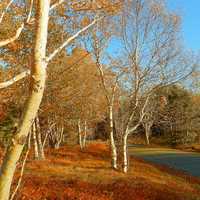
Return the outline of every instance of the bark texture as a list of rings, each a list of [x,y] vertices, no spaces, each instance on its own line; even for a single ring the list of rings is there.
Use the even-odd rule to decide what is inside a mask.
[[[117,169],[117,149],[115,144],[114,135],[114,131],[113,116],[113,108],[111,105],[109,109],[109,113],[110,129],[110,139],[111,155],[111,164],[112,168]]]
[[[16,133],[5,155],[1,169],[0,176],[0,200],[8,200],[10,195],[10,189],[17,162],[19,161],[25,142],[33,122],[37,114],[43,95],[45,85],[46,73],[46,64],[45,60],[46,56],[46,48],[48,27],[49,9],[49,0],[37,0],[36,3],[36,27],[35,33],[36,31],[36,38],[34,46],[34,56],[33,64],[31,68],[31,82],[30,95],[27,101],[23,117]]]

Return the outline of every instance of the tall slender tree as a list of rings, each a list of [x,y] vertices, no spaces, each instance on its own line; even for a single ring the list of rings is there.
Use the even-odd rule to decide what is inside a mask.
[[[46,69],[49,62],[72,41],[95,24],[99,20],[103,19],[103,17],[97,17],[77,32],[68,38],[51,53],[47,57],[47,46],[48,28],[49,16],[50,12],[63,2],[60,2],[55,5],[50,6],[50,0],[37,0],[35,3],[35,16],[33,20],[35,25],[34,34],[35,32],[35,38],[33,54],[33,60],[30,67],[30,78],[31,76],[30,85],[30,94],[27,100],[22,119],[14,136],[8,148],[2,164],[0,178],[0,200],[9,200],[10,189],[16,166],[21,154],[27,138],[29,132],[33,122],[36,117],[42,99],[45,86],[46,76]],[[2,45],[7,45],[7,43]]]

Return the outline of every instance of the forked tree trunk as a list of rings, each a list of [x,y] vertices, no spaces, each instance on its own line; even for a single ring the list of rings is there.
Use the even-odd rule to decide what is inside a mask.
[[[109,108],[109,115],[110,131],[110,139],[111,155],[111,164],[112,168],[117,169],[117,151],[114,138],[114,131],[113,116],[113,109],[111,105]]]
[[[18,129],[8,148],[2,164],[0,176],[0,200],[8,200],[10,193],[10,189],[14,173],[16,168],[16,164],[18,161],[22,152],[25,143],[32,124],[37,114],[43,95],[45,85],[46,73],[46,64],[45,60],[47,36],[48,25],[49,11],[49,6],[50,0],[37,0],[36,5],[36,22],[35,20],[36,26],[36,40],[34,50],[34,62],[32,66],[31,73],[31,82],[30,95],[27,101],[23,117]]]

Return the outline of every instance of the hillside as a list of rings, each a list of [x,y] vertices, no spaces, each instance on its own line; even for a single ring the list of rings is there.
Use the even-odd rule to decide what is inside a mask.
[[[15,199],[18,200],[100,200],[183,200],[196,200],[200,199],[200,179],[195,178],[180,172],[175,171],[164,167],[147,163],[141,160],[132,158],[130,161],[131,165],[129,173],[126,175],[120,172],[114,171],[110,169],[108,146],[102,143],[93,143],[88,146],[86,150],[80,151],[78,146],[74,147],[65,146],[58,150],[50,149],[46,152],[47,157],[45,161],[36,161],[32,160],[32,153],[30,153],[26,166],[23,179],[18,193]],[[19,176],[20,170],[18,169],[16,173],[13,186],[15,186]]]

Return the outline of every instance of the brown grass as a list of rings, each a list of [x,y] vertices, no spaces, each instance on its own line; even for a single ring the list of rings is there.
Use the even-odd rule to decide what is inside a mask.
[[[24,176],[23,183],[17,196],[16,197],[17,200],[196,200],[200,199],[200,180],[198,179],[174,170],[161,166],[151,164],[138,159],[131,159],[130,163],[132,167],[127,175],[113,170],[110,167],[109,153],[107,145],[102,143],[93,143],[88,146],[86,150],[80,151],[79,147],[63,147],[58,150],[50,149],[46,152],[47,158],[45,161],[34,161],[29,158]],[[16,173],[14,184],[16,185],[18,173]]]

